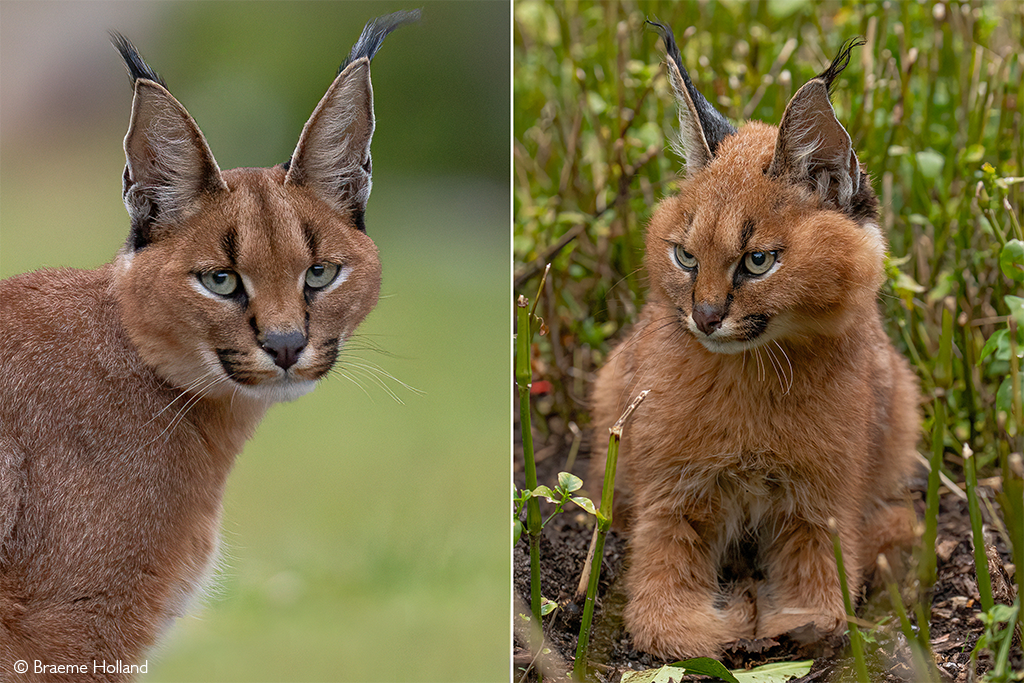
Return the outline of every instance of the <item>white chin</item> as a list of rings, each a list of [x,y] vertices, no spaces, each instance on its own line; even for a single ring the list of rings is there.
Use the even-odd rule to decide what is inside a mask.
[[[238,392],[252,399],[268,403],[286,402],[291,401],[311,392],[316,387],[316,382],[312,380],[293,381],[267,382],[254,386],[238,385]]]
[[[727,340],[721,341],[705,336],[697,334],[697,339],[706,349],[714,353],[727,354],[736,354],[757,347],[761,345],[759,340]]]

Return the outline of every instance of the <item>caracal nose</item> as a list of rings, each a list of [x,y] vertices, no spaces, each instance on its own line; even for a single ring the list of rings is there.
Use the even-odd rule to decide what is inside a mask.
[[[261,347],[274,361],[276,365],[286,370],[296,363],[299,356],[306,346],[307,340],[303,333],[297,331],[285,332],[268,332],[265,336],[265,340],[261,343]]]
[[[697,325],[698,329],[706,335],[710,335],[721,326],[723,319],[723,313],[722,309],[716,306],[708,304],[697,304],[694,308],[692,314],[693,321]]]

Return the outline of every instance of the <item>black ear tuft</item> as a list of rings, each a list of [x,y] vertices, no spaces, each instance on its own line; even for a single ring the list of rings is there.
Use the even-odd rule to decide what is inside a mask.
[[[825,82],[830,94],[833,92],[833,84],[842,71],[847,67],[850,61],[852,49],[866,44],[865,40],[860,37],[855,37],[845,42],[837,55],[833,60],[827,69],[817,76]]]
[[[421,9],[396,12],[385,16],[375,18],[366,24],[359,38],[353,47],[349,56],[339,68],[338,73],[354,61],[364,57],[371,60],[380,48],[386,36],[395,29],[402,25],[419,21],[421,17]]]
[[[656,21],[647,20],[646,23],[652,27],[663,40],[667,55],[677,67],[683,80],[687,92],[693,104],[710,151],[714,156],[719,142],[726,137],[737,132],[724,116],[714,108],[702,94],[695,87],[682,63],[681,54],[670,28]]]
[[[157,83],[166,88],[166,84],[163,80],[142,58],[135,46],[123,35],[115,31],[110,31],[109,35],[113,45],[121,55],[133,84],[140,79],[146,79]]]

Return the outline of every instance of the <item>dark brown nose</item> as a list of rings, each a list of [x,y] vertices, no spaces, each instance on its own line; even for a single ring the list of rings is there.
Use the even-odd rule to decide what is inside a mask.
[[[274,361],[276,365],[286,370],[296,363],[307,342],[306,337],[300,332],[292,331],[287,333],[273,332],[267,332],[261,347]]]
[[[692,313],[692,317],[699,330],[706,335],[710,335],[721,326],[725,313],[724,307],[702,303],[694,306]]]

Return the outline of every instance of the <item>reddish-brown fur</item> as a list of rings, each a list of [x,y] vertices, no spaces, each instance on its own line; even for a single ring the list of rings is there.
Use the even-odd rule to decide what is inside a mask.
[[[196,123],[149,71],[136,78],[132,123],[126,140],[125,203],[132,221],[132,236],[113,262],[97,270],[42,269],[0,283],[0,679],[34,681],[125,680],[210,574],[216,564],[221,498],[234,459],[271,404],[307,393],[331,368],[345,342],[377,302],[382,274],[376,246],[361,228],[361,217],[369,191],[369,145],[374,126],[368,64],[375,46],[366,54],[352,56],[307,124],[288,168],[219,170]],[[379,38],[416,14],[401,13],[367,27],[363,37]],[[213,273],[234,275],[240,289],[220,295],[203,279]],[[18,659],[30,663],[27,674],[12,679]],[[336,267],[338,275],[326,285],[319,269]],[[122,39],[122,54],[135,51]]]
[[[597,442],[636,394],[648,388],[651,392],[626,426],[620,449],[615,519],[626,518],[631,547],[625,620],[638,648],[664,657],[713,656],[732,640],[774,636],[809,623],[829,632],[846,621],[827,523],[830,517],[838,522],[851,592],[857,593],[878,552],[910,539],[912,518],[901,502],[903,482],[913,465],[919,423],[915,377],[883,332],[875,296],[883,279],[884,244],[872,219],[859,220],[788,175],[769,173],[780,129],[752,122],[719,141],[710,164],[689,170],[678,195],[662,201],[648,226],[645,263],[650,276],[649,298],[636,325],[600,371],[593,395]],[[744,341],[739,326],[732,340],[744,349],[718,347],[692,326],[695,305],[724,306],[726,327],[753,313],[772,320],[763,336]],[[778,252],[778,268],[767,276],[737,280],[728,273],[753,251]],[[673,245],[681,245],[700,265],[689,273],[672,260]],[[601,453],[591,474],[599,481],[605,461]]]

